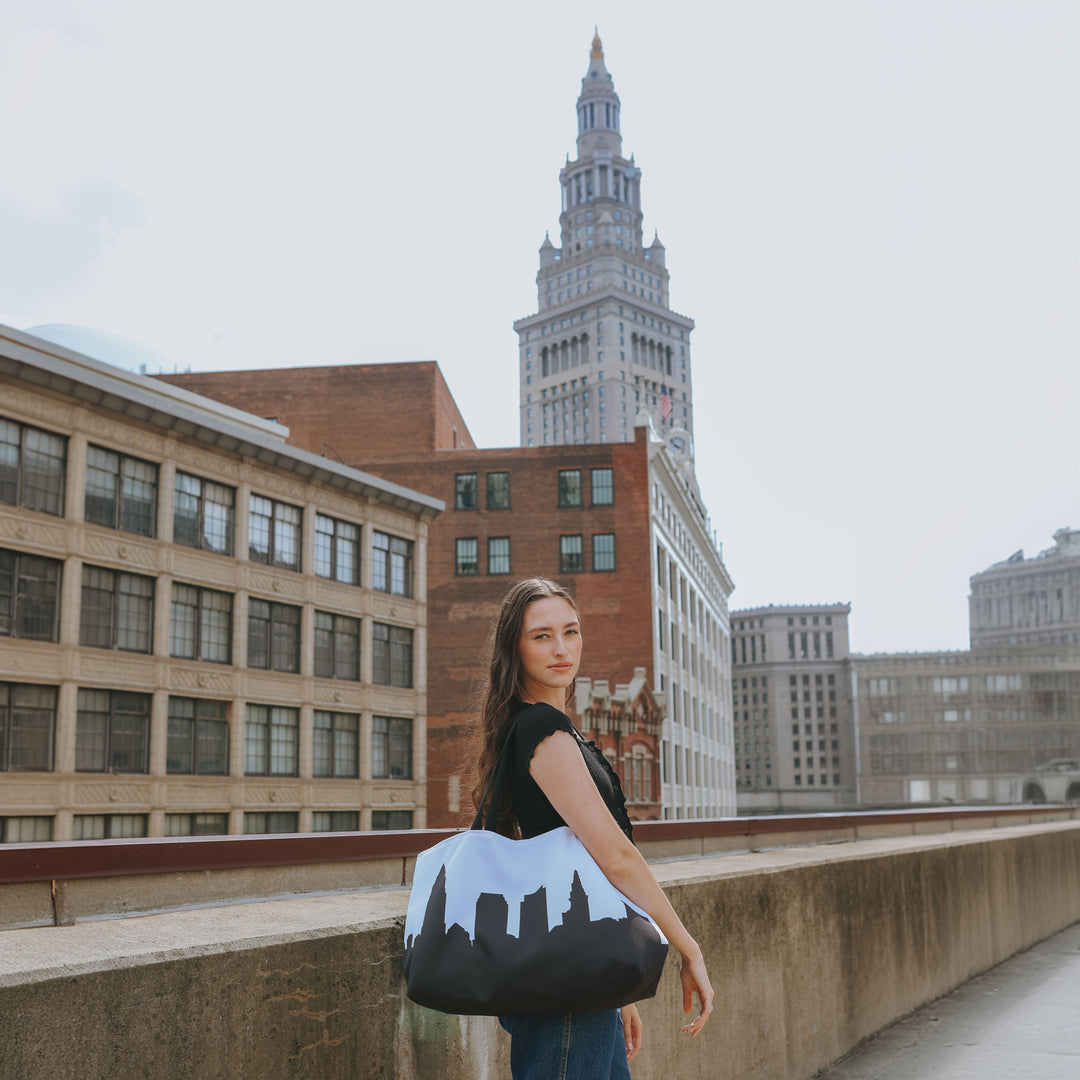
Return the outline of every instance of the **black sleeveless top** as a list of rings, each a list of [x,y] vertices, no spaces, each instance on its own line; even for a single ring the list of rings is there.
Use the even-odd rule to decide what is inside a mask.
[[[507,778],[511,793],[513,807],[523,838],[530,838],[566,824],[529,773],[529,765],[537,745],[555,731],[566,731],[574,736],[597,789],[616,822],[627,836],[633,841],[632,826],[625,807],[625,799],[619,779],[602,752],[593,741],[585,741],[565,713],[545,703],[522,705],[511,739]]]

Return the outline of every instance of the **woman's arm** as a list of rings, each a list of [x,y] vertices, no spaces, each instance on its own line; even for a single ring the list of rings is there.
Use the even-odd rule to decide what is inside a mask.
[[[574,737],[567,731],[556,731],[537,744],[529,768],[530,774],[566,823],[579,838],[612,884],[653,918],[671,944],[682,955],[683,1008],[688,1013],[692,1010],[692,995],[696,992],[701,1006],[698,1016],[681,1030],[695,1036],[708,1018],[712,1006],[713,994],[699,946],[687,931],[640,853],[618,826],[598,791]]]

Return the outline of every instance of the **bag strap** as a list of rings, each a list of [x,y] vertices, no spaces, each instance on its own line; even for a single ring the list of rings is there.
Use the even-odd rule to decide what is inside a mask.
[[[510,726],[496,765],[479,805],[470,830],[481,830],[494,831],[497,823],[498,807],[504,782],[508,759],[508,750],[517,725],[518,718],[516,715]],[[488,812],[484,821],[484,806],[488,804]]]

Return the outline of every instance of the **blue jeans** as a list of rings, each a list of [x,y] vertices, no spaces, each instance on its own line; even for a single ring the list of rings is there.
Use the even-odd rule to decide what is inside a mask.
[[[618,1009],[593,1012],[536,1016],[501,1016],[498,1022],[511,1034],[511,1080],[630,1080],[621,1018]]]

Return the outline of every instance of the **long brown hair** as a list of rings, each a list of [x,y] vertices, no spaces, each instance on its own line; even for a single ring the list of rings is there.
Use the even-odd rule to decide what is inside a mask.
[[[554,597],[563,599],[578,613],[574,599],[565,588],[546,578],[536,577],[514,583],[504,597],[494,629],[488,683],[481,708],[478,741],[480,745],[477,782],[472,793],[473,805],[478,808],[494,771],[507,737],[509,726],[523,702],[522,668],[519,645],[525,613],[528,605],[537,600]],[[499,805],[496,828],[505,835],[514,836],[517,830],[509,791],[503,790]],[[566,705],[572,701],[574,689],[572,685],[567,688]]]

